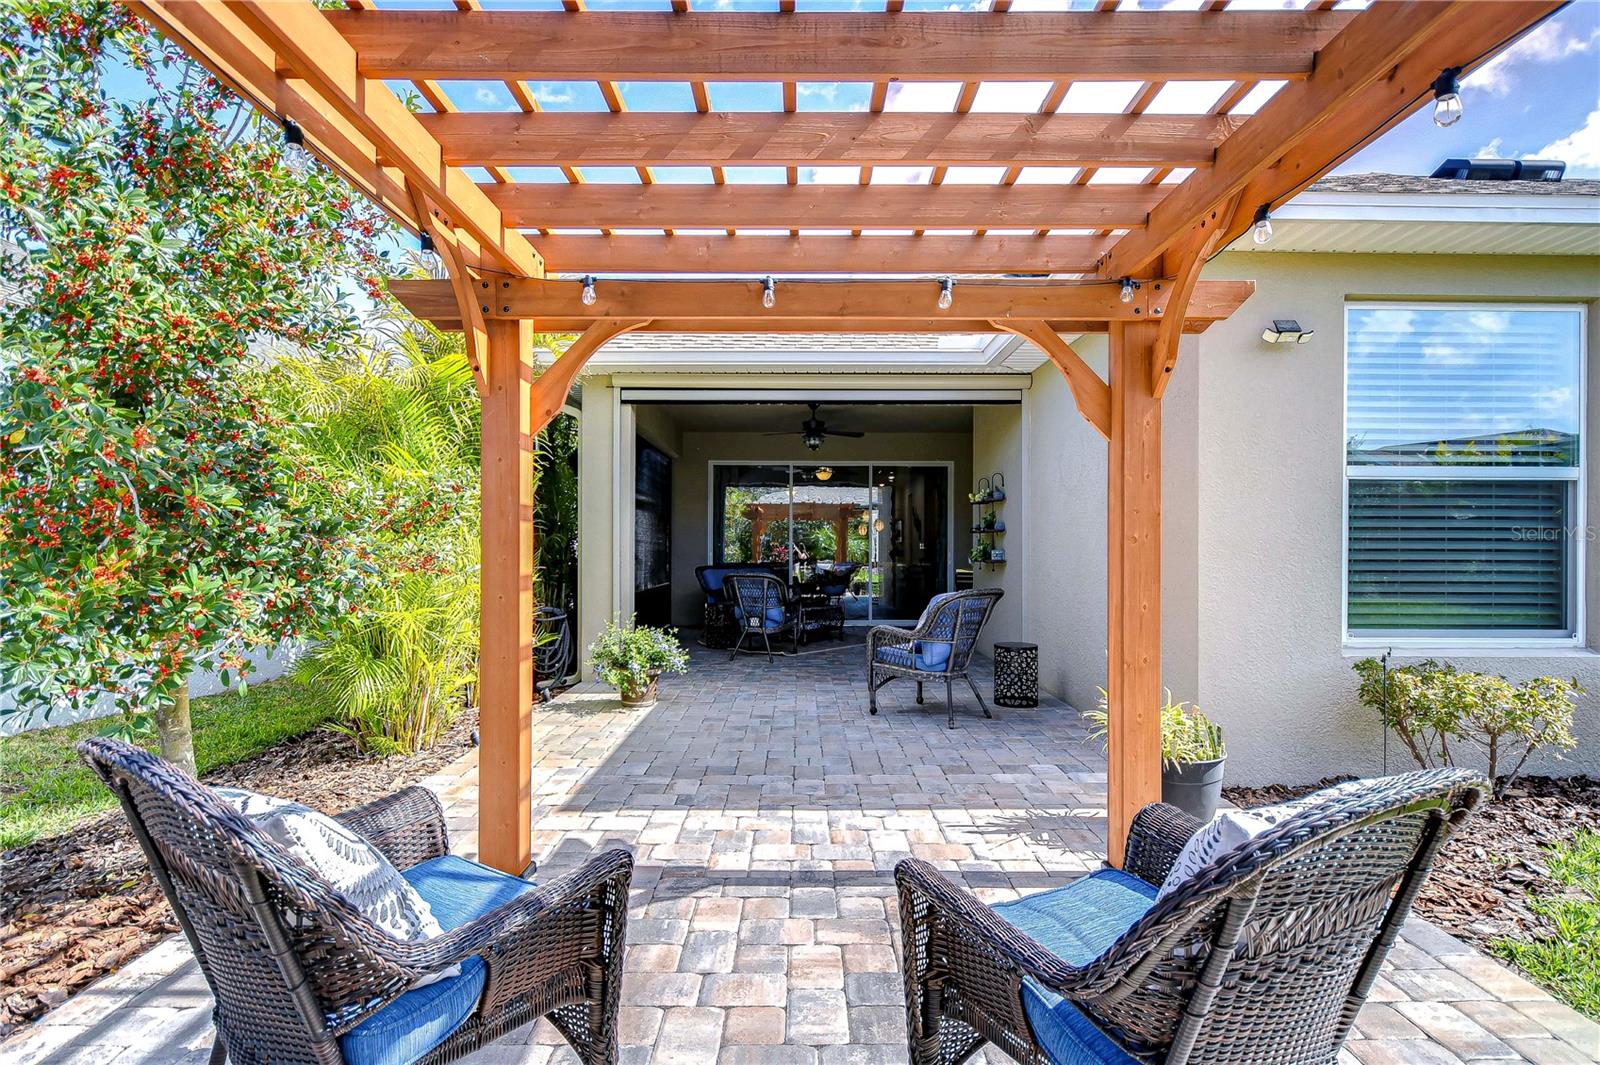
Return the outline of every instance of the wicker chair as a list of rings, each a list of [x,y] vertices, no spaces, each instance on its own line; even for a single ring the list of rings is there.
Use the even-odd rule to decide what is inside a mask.
[[[1362,782],[1354,791],[1338,791],[1217,858],[1158,902],[1157,889],[1200,822],[1165,804],[1151,804],[1136,814],[1128,836],[1126,871],[1104,868],[1063,888],[989,908],[952,884],[925,862],[907,858],[897,867],[910,1050],[914,1065],[954,1065],[989,1041],[1024,1065],[1128,1065],[1163,1062],[1167,1065],[1333,1065],[1440,846],[1480,801],[1488,784],[1465,770],[1431,770]]]
[[[887,626],[876,626],[869,633],[867,654],[870,714],[878,714],[877,691],[895,677],[908,677],[917,681],[917,704],[924,703],[924,682],[944,680],[948,727],[955,728],[952,685],[956,677],[966,680],[986,718],[994,717],[970,675],[971,661],[979,635],[1004,591],[997,589],[975,589],[939,594],[928,603],[916,627],[910,630]]]
[[[724,595],[730,603],[739,629],[738,639],[734,646],[731,659],[735,660],[744,648],[746,639],[755,635],[761,636],[770,665],[774,661],[770,637],[790,635],[793,653],[798,653],[800,635],[805,623],[799,602],[791,598],[788,587],[781,579],[769,573],[745,573],[730,574],[723,581]]]
[[[396,1065],[451,1062],[539,1017],[547,1016],[588,1065],[610,1065],[617,1060],[617,1019],[632,858],[622,848],[605,851],[577,870],[540,886],[449,855],[447,829],[440,803],[429,791],[415,786],[340,815],[338,820],[373,843],[430,903],[446,932],[415,943],[392,938],[207,788],[159,758],[119,741],[98,737],[79,744],[80,755],[116,794],[214,994],[214,1065]],[[462,974],[413,989],[417,979],[459,962]]]

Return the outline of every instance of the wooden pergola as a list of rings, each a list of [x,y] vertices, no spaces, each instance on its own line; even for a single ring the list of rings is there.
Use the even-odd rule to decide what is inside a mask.
[[[448,267],[449,280],[395,283],[397,295],[419,316],[464,333],[482,390],[481,859],[520,872],[530,861],[533,562],[532,444],[592,354],[625,331],[1013,332],[1038,345],[1067,378],[1078,412],[1108,441],[1109,846],[1115,863],[1133,812],[1159,796],[1161,399],[1184,333],[1200,331],[1239,307],[1252,286],[1198,281],[1205,260],[1271,210],[1427,102],[1442,71],[1468,73],[1562,5],[1554,0],[1379,0],[1361,11],[1313,0],[1302,10],[1238,11],[1208,0],[1196,12],[1121,10],[1115,0],[1068,12],[1014,12],[1001,0],[987,12],[911,13],[894,0],[880,13],[807,13],[782,0],[770,11],[700,12],[677,0],[670,11],[585,11],[584,0],[563,0],[565,11],[478,10],[477,0],[455,0],[456,11],[384,10],[365,0],[327,11],[306,0],[131,0],[133,8],[262,110],[299,126],[307,147],[412,231],[429,236]],[[693,112],[630,112],[618,82],[672,82],[688,86]],[[801,82],[871,83],[865,112],[801,111]],[[607,109],[580,113],[543,111],[531,81],[595,82]],[[781,111],[713,111],[707,83],[774,82]],[[948,114],[886,110],[893,82],[956,82]],[[994,82],[1048,83],[1034,113],[974,112],[982,86]],[[1084,114],[1064,105],[1083,82],[1138,82],[1121,114]],[[519,111],[475,114],[448,93],[451,81],[503,82]],[[1195,81],[1226,85],[1201,114],[1154,113],[1163,89]],[[536,375],[531,340],[532,326],[581,334],[549,370]],[[1100,378],[1063,336],[1109,333],[1110,380]],[[653,166],[706,166],[706,184],[656,184]],[[859,167],[857,183],[825,186],[801,180],[808,167]],[[930,167],[925,185],[874,183],[874,167]],[[1003,168],[993,185],[946,184],[955,166]],[[727,167],[782,167],[782,184],[740,184]],[[638,184],[588,183],[583,167],[633,167]],[[779,281],[766,307],[763,275],[847,274],[849,281]],[[1077,167],[1065,183],[1029,184],[1023,175],[1032,167]],[[558,167],[564,182],[519,182],[511,167]],[[749,280],[627,280],[643,272],[729,275]],[[389,86],[410,83],[432,109],[414,114]],[[1145,170],[1133,183],[1105,183],[1094,176],[1129,166]],[[583,282],[554,276],[604,275],[586,302]],[[1283,84],[1250,115],[1239,104]],[[937,303],[945,278],[956,278],[948,309]]]

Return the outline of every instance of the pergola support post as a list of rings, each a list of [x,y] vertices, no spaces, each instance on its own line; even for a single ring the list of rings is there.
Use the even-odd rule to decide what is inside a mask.
[[[1121,867],[1131,819],[1143,805],[1159,800],[1161,791],[1160,709],[1161,703],[1161,402],[1151,384],[1159,359],[1157,322],[1113,323],[1110,328],[1111,427],[1108,451],[1107,684],[1108,706],[1108,859]]]
[[[534,570],[532,384],[532,325],[529,321],[494,320],[487,323],[487,378],[481,405],[481,600],[479,664],[480,750],[479,855],[484,864],[519,875],[531,864],[532,750]]]

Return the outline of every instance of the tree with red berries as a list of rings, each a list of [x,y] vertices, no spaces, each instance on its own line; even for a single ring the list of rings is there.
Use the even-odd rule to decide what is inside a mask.
[[[241,682],[248,652],[300,636],[341,608],[362,563],[327,492],[310,490],[308,468],[250,387],[248,370],[273,343],[318,353],[350,350],[359,324],[340,291],[341,279],[358,279],[378,296],[377,215],[351,201],[337,177],[308,159],[287,158],[278,127],[245,109],[233,94],[109,0],[22,0],[0,10],[0,237],[9,289],[0,291],[0,687],[18,712],[47,715],[113,700],[137,728],[155,721],[165,755],[192,769],[186,678],[197,668],[218,670],[224,683]],[[144,72],[149,90],[134,101],[112,99],[104,80],[113,67]]]

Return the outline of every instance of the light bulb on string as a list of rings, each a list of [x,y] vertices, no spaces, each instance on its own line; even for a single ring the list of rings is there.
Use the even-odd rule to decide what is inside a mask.
[[[595,284],[595,279],[593,275],[586,275],[583,279],[583,286],[581,294],[581,302],[586,306],[593,306],[597,300],[597,294]]]
[[[939,294],[937,300],[937,305],[940,310],[949,310],[953,304],[953,288],[954,282],[953,278],[947,277],[942,280]]]
[[[282,120],[283,136],[283,161],[288,168],[296,172],[303,172],[313,164],[314,157],[305,144],[304,134],[301,128],[294,120],[286,118]]]
[[[1131,278],[1124,278],[1121,282],[1119,294],[1119,301],[1125,304],[1132,303],[1137,285]]]
[[[1439,128],[1445,128],[1455,125],[1463,116],[1463,105],[1458,82],[1459,68],[1446,68],[1435,80],[1432,86],[1435,98],[1433,121]]]
[[[762,304],[765,309],[772,309],[775,305],[776,301],[775,290],[775,281],[773,277],[769,276],[763,280]]]
[[[1264,204],[1257,209],[1254,220],[1254,225],[1252,233],[1252,240],[1257,245],[1264,245],[1270,242],[1273,236],[1273,230],[1270,219],[1270,214],[1268,206]]]
[[[435,243],[430,232],[424,231],[419,236],[419,259],[423,268],[434,278],[442,278],[447,276],[442,258],[438,253]]]

